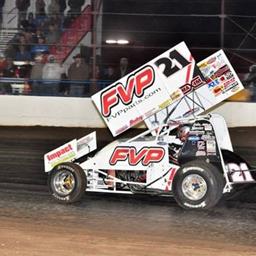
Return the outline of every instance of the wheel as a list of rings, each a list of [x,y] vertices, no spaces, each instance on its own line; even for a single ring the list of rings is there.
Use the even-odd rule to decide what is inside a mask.
[[[60,202],[65,204],[72,203],[79,201],[83,196],[86,189],[87,181],[85,173],[81,167],[73,163],[62,163],[57,165],[50,174],[48,180],[48,185],[53,196],[56,199]]]
[[[223,189],[224,185],[224,177],[222,173],[213,165],[207,163],[203,161],[192,161],[182,166],[177,172],[174,178],[173,185],[173,191],[174,197],[178,204],[185,209],[208,209],[216,205],[222,196]]]

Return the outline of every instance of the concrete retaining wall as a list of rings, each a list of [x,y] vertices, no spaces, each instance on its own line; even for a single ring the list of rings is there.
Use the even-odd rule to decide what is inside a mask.
[[[0,98],[0,125],[5,126],[34,126],[38,125],[43,126],[78,127],[96,127],[100,128],[105,127],[105,125],[99,114],[93,104],[90,98],[47,97],[25,96],[10,96],[2,95]],[[229,127],[250,126],[256,126],[256,104],[252,103],[247,103],[227,102],[215,108],[213,112],[223,115],[226,120]]]

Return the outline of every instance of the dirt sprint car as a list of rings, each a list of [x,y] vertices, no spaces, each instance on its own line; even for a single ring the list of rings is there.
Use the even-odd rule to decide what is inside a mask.
[[[129,194],[144,194],[174,197],[178,204],[185,209],[206,209],[215,206],[224,194],[232,191],[237,185],[255,182],[255,175],[251,166],[234,152],[225,120],[220,115],[205,113],[215,105],[243,89],[241,83],[223,51],[219,51],[197,64],[188,49],[186,43],[182,42],[111,85],[92,96],[93,101],[113,135],[117,136],[131,127],[143,121],[148,129],[133,138],[115,140],[93,155],[91,152],[97,149],[96,131],[79,139],[75,139],[44,155],[45,170],[49,175],[49,188],[54,198],[63,203],[72,203],[81,199],[85,192],[95,192]]]

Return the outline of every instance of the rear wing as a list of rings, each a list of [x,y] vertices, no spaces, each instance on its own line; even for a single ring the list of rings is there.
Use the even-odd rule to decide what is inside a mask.
[[[96,132],[93,132],[79,139],[75,139],[49,152],[44,155],[44,160],[45,172],[49,172],[50,171],[56,166],[61,163],[66,162],[70,162],[74,160],[82,157],[93,151],[97,148],[96,137]]]
[[[215,53],[198,63],[196,67],[199,71],[201,75],[199,80],[197,75],[193,77],[191,84],[186,84],[180,87],[177,91],[182,90],[182,95],[177,102],[172,103],[163,110],[156,113],[144,121],[146,124],[151,129],[157,125],[167,122],[167,120],[185,118],[192,116],[196,116],[203,113],[219,103],[225,100],[240,91],[244,88],[237,75],[225,54],[221,49]]]
[[[131,127],[137,124],[161,110],[175,101],[181,96],[181,93],[177,94],[176,92],[179,87],[191,81],[192,77],[191,67],[195,67],[195,61],[185,43],[182,42],[162,54],[111,85],[92,96],[92,99],[114,137],[120,134]]]
[[[196,63],[185,43],[181,42],[167,51],[152,60],[104,89],[93,95],[92,99],[101,115],[114,137],[118,135],[144,120],[149,129],[151,129],[165,122],[169,119],[173,119],[192,116],[196,116],[202,113],[243,89],[244,88],[222,49],[197,64]]]

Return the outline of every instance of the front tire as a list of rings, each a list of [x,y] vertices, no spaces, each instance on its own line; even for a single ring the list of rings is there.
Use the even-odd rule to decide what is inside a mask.
[[[215,206],[219,201],[221,199],[224,185],[224,178],[222,173],[213,165],[207,163],[203,161],[193,161],[186,164],[179,169],[176,174],[174,178],[173,185],[173,191],[174,197],[177,202],[182,208],[187,209],[208,209]]]
[[[48,180],[48,185],[51,193],[56,200],[61,203],[67,204],[76,202],[80,200],[84,194],[86,189],[87,181],[86,176],[83,170],[79,165],[72,163],[62,163],[57,165],[50,174]]]

